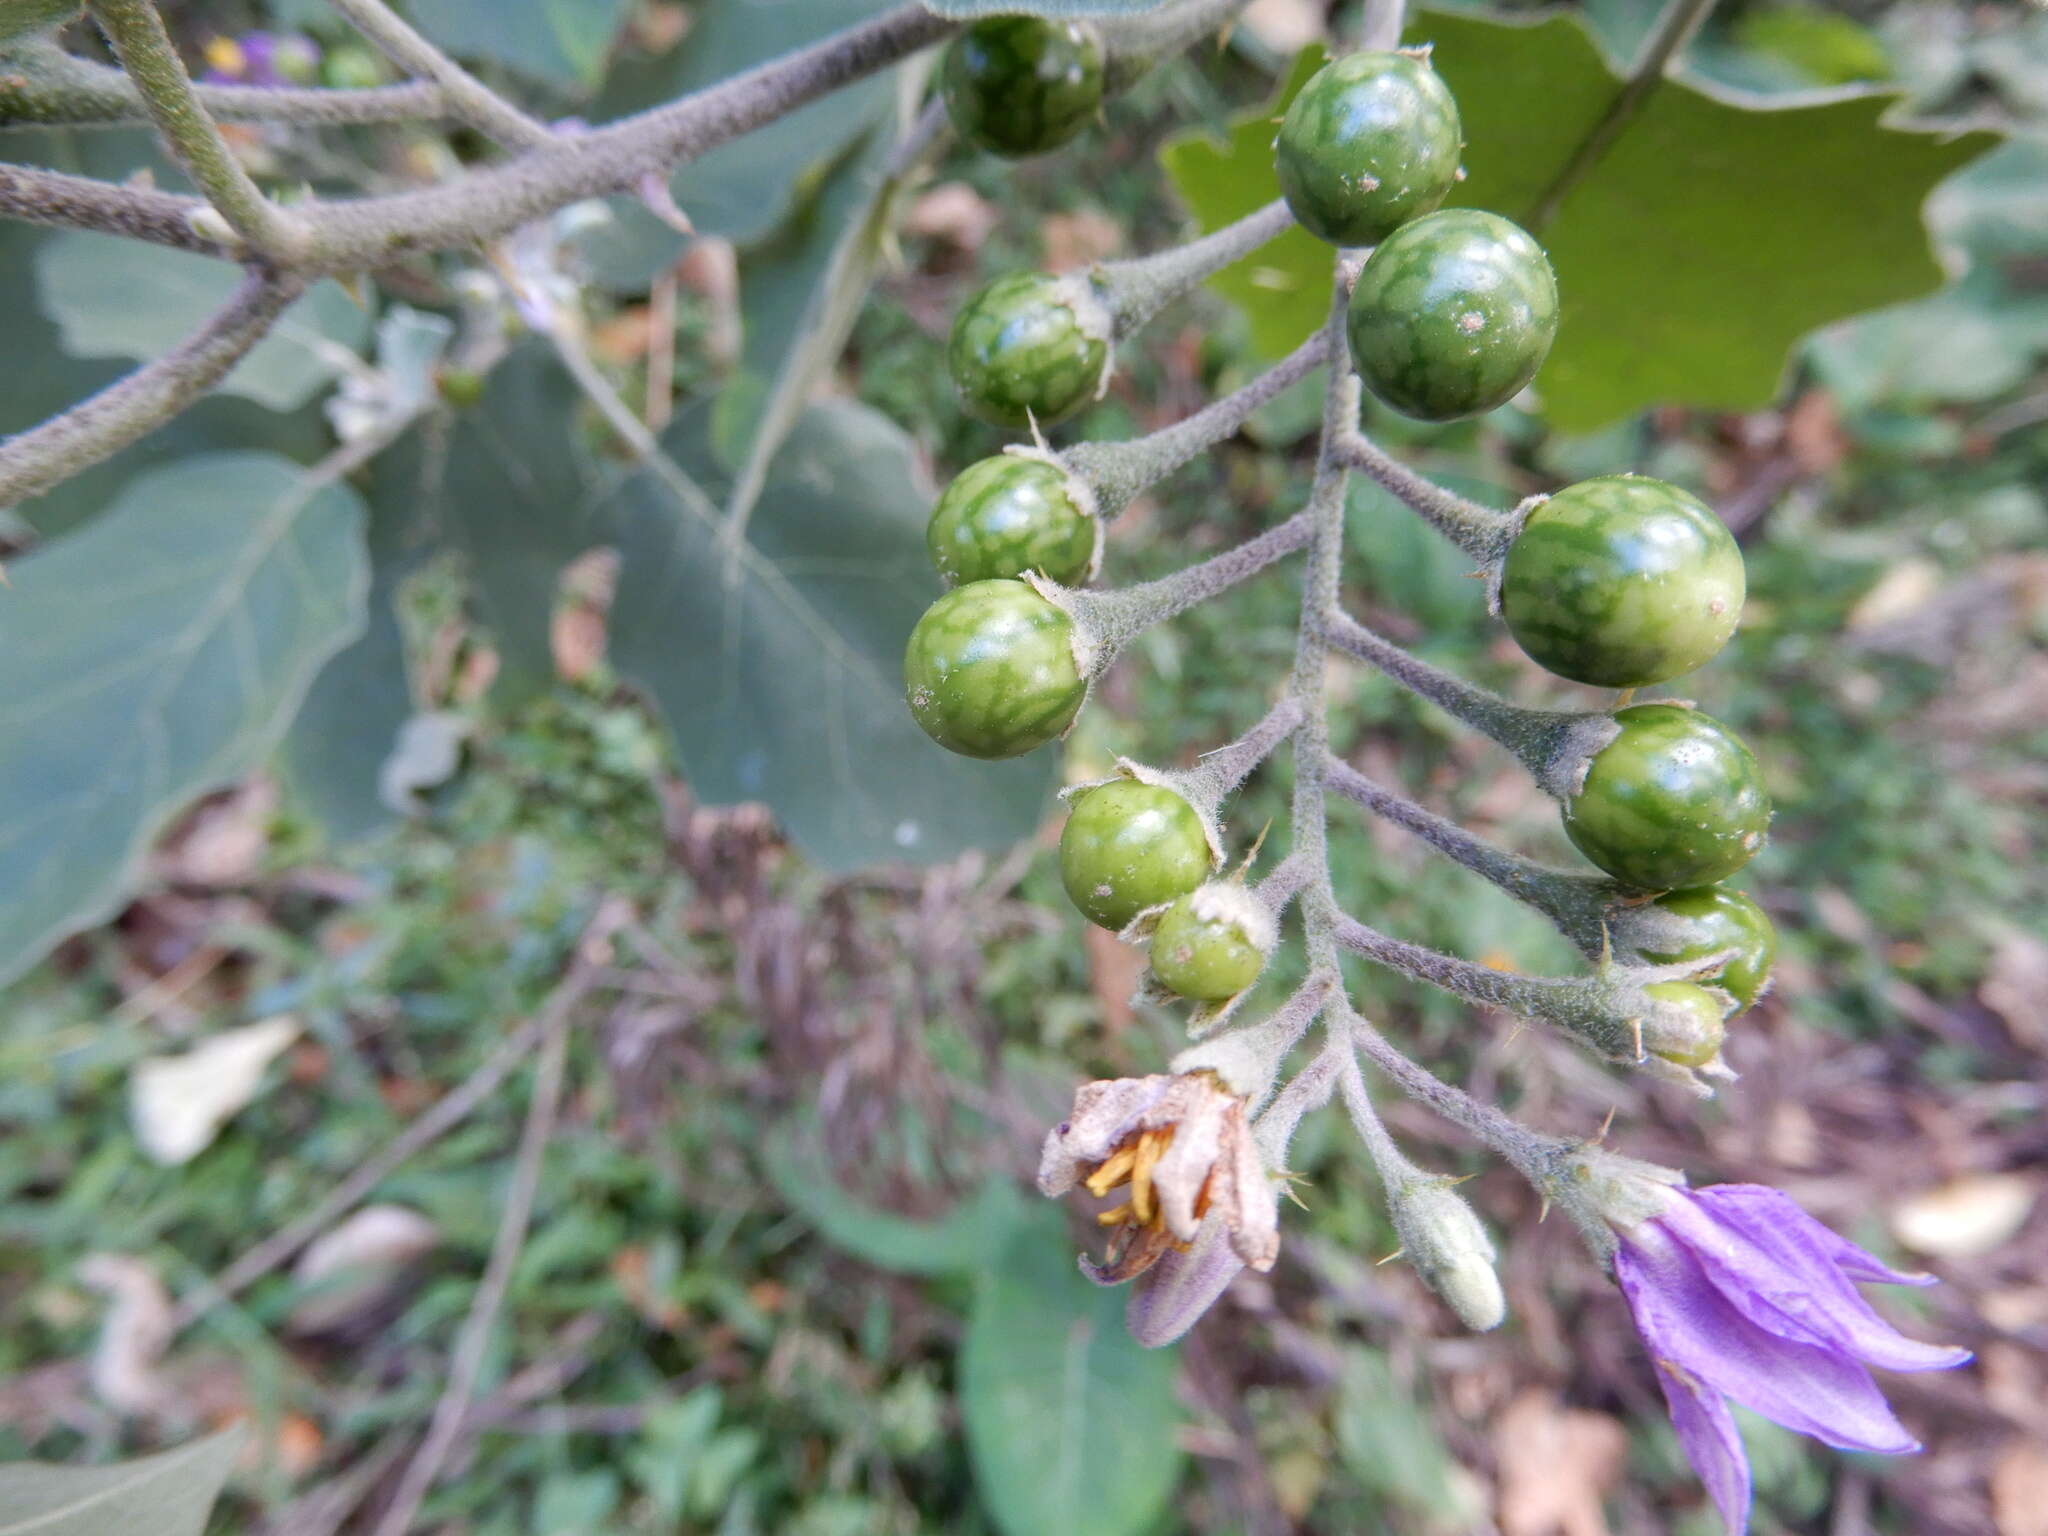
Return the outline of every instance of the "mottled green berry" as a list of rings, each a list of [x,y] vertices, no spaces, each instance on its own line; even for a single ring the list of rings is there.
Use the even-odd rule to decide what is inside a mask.
[[[1454,209],[1427,215],[1402,226],[1380,243],[1364,265],[1350,301],[1348,322],[1351,351],[1365,386],[1394,409],[1423,420],[1444,421],[1486,412],[1510,400],[1536,375],[1550,349],[1557,323],[1557,292],[1549,262],[1533,238],[1505,218],[1476,210]]]
[[[1059,844],[1062,884],[1078,909],[1092,922],[1119,931],[1144,909],[1172,901],[1198,887],[1210,872],[1213,858],[1202,819],[1185,799],[1168,788],[1123,778],[1091,789],[1076,799]]]
[[[1224,1003],[1252,985],[1260,975],[1275,938],[1275,925],[1269,909],[1235,881],[1214,881],[1175,901],[1162,915],[1151,937],[1150,962],[1153,975],[1164,988],[1193,1002]]]
[[[1772,811],[1759,764],[1744,743],[1722,723],[1682,705],[1645,703],[1616,713],[1620,734],[1591,758],[1582,786],[1564,803],[1563,818],[1566,834],[1589,860],[1620,882],[1643,890],[1667,891],[1709,884],[1736,872],[1762,848]]]
[[[1100,391],[1110,356],[1111,317],[1082,277],[1057,278],[1031,271],[1001,276],[970,298],[956,317],[948,348],[949,368],[966,408],[986,421],[1014,429],[1055,424],[1079,410]]]
[[[1098,114],[1104,93],[1104,48],[1099,34],[1087,24],[1020,15],[983,18],[963,31],[948,48],[940,72],[940,89],[952,124],[966,141],[996,154],[1015,158],[1043,153],[1070,141]]]
[[[958,587],[935,602],[917,624],[909,640],[904,665],[907,701],[920,726],[940,745],[967,756],[992,760],[1020,755],[1053,740],[1069,726],[1087,691],[1073,655],[1071,623],[1066,614],[1020,580],[989,580]]]
[[[1012,577],[1034,570],[1064,585],[1079,585],[1092,575],[1098,552],[1100,522],[1091,512],[1092,495],[1062,468],[1041,457],[1005,453],[976,462],[957,476],[942,494],[927,527],[927,546],[936,569],[954,583]]]
[[[1647,476],[1615,475],[1580,481],[1533,507],[1504,561],[1500,593],[1502,617],[1525,652],[1550,671],[1579,682],[1614,688],[1647,686],[1689,672],[1715,656],[1736,630],[1745,597],[1744,559],[1733,537],[1713,512],[1684,490]]]
[[[1767,987],[1779,947],[1775,926],[1760,906],[1748,896],[1721,885],[1668,892],[1655,902],[1652,908],[1682,921],[1684,937],[1676,943],[1654,949],[1639,945],[1638,951],[1644,959],[1659,963],[1681,963],[1726,950],[1736,952],[1716,972],[1701,979],[1729,992],[1742,1010],[1752,1006]]]
[[[1644,988],[1645,993],[1674,1015],[1669,1020],[1646,1025],[1645,1047],[1654,1055],[1681,1066],[1696,1068],[1707,1065],[1718,1057],[1725,1038],[1722,1004],[1709,991],[1693,983],[1678,981],[1652,984]]]
[[[1455,100],[1426,59],[1395,51],[1352,54],[1327,64],[1301,88],[1286,112],[1275,146],[1275,170],[1287,204],[1301,225],[1320,238],[1340,246],[1375,245],[1403,224],[1438,207],[1456,183],[1463,135]]]

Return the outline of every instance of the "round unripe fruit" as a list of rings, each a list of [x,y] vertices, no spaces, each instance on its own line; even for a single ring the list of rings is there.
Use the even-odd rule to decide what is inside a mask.
[[[1563,817],[1566,834],[1589,860],[1620,882],[1643,890],[1664,891],[1694,887],[1723,879],[1745,865],[1763,845],[1772,809],[1757,760],[1735,734],[1713,718],[1677,704],[1644,704],[1616,713],[1621,734],[1592,757],[1582,787],[1565,802]]]
[[[324,86],[336,89],[368,89],[387,83],[388,77],[379,55],[360,45],[344,43],[326,51],[320,66],[320,75]]]
[[[1062,881],[1075,906],[1091,921],[1110,930],[1120,930],[1145,909],[1175,900],[1198,887],[1211,871],[1212,857],[1203,822],[1190,804],[1173,790],[1132,780],[1118,780],[1094,788],[1077,799],[1061,836],[1059,850]]]
[[[1653,1040],[1646,1044],[1650,1053],[1682,1066],[1697,1068],[1716,1060],[1725,1037],[1722,1004],[1701,986],[1681,981],[1652,984],[1644,988],[1645,993],[1668,1009],[1678,1009],[1685,1021],[1681,1028],[1660,1027],[1660,1033],[1671,1034],[1673,1043],[1660,1046]]]
[[[1161,917],[1151,939],[1150,964],[1154,977],[1171,992],[1197,1002],[1225,1003],[1254,984],[1263,969],[1274,936],[1271,914],[1239,884],[1214,881],[1175,901]]]
[[[1501,585],[1501,613],[1522,650],[1546,669],[1574,681],[1613,688],[1643,687],[1692,671],[1716,655],[1736,630],[1745,596],[1745,568],[1737,542],[1713,512],[1686,491],[1647,476],[1603,476],[1570,486],[1532,508],[1505,559]]]
[[[1083,582],[1093,573],[1100,524],[1076,499],[1076,489],[1066,471],[1044,459],[1003,453],[972,464],[951,482],[937,503],[927,529],[927,546],[936,569],[953,582],[1015,577],[1034,570],[1065,586]]]
[[[1777,955],[1778,938],[1772,921],[1759,905],[1744,894],[1718,885],[1670,892],[1659,898],[1653,906],[1684,921],[1685,937],[1675,948],[1653,950],[1639,948],[1644,959],[1660,963],[1680,963],[1732,948],[1736,954],[1715,973],[1702,979],[1724,989],[1737,1000],[1738,1010],[1750,1007],[1764,991]]]
[[[966,408],[988,422],[1015,429],[1054,424],[1079,410],[1099,391],[1110,354],[1110,319],[1105,308],[1093,300],[1084,280],[1021,271],[996,279],[968,300],[955,319],[948,348],[949,368]]]
[[[1303,228],[1338,246],[1374,245],[1405,223],[1436,208],[1455,185],[1463,139],[1459,115],[1451,93],[1426,60],[1394,51],[1353,54],[1327,64],[1303,86],[1287,110],[1275,146],[1275,171],[1289,207]]]
[[[1533,238],[1505,218],[1476,210],[1453,209],[1424,216],[1401,227],[1379,244],[1363,267],[1349,305],[1350,348],[1365,385],[1384,402],[1407,415],[1429,421],[1447,421],[1488,411],[1510,400],[1534,377],[1549,352],[1557,324],[1557,292],[1549,262]]]
[[[904,657],[906,696],[917,723],[940,745],[967,756],[992,760],[1020,755],[1056,738],[1068,727],[1087,692],[1073,654],[1071,624],[1066,614],[1022,581],[990,580],[957,587],[932,605],[914,628]]]
[[[995,154],[1014,158],[1040,154],[1070,141],[1097,115],[1104,93],[1104,47],[1093,27],[1029,16],[995,16],[981,20],[964,31],[947,50],[940,72],[940,89],[953,125],[965,140]]]

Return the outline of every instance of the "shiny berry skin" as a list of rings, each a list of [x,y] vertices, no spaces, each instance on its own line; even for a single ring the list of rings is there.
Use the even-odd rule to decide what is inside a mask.
[[[1505,218],[1476,210],[1452,209],[1424,216],[1402,226],[1378,245],[1362,270],[1350,302],[1348,325],[1352,354],[1365,385],[1386,404],[1407,415],[1429,421],[1446,421],[1486,412],[1510,400],[1534,377],[1550,350],[1557,324],[1557,291],[1549,262],[1533,238]]]
[[[1286,111],[1275,146],[1275,171],[1289,207],[1302,227],[1338,247],[1374,245],[1405,223],[1438,207],[1456,183],[1463,136],[1457,107],[1447,87],[1426,60],[1394,51],[1353,54],[1329,63],[1305,84]]]
[[[1034,570],[1064,585],[1078,585],[1093,573],[1098,545],[1100,523],[1077,501],[1076,488],[1065,471],[1044,459],[1003,453],[972,464],[951,482],[937,503],[927,529],[927,546],[936,569],[953,583],[1012,577]]]
[[[1230,915],[1228,897],[1256,901],[1241,889],[1218,882],[1176,900],[1162,916],[1151,938],[1150,965],[1154,977],[1169,991],[1196,1002],[1223,1003],[1255,983],[1265,966],[1266,954],[1244,924]],[[1221,893],[1223,901],[1210,899]]]
[[[1565,832],[1588,859],[1622,884],[1653,892],[1683,889],[1719,881],[1745,865],[1763,845],[1772,809],[1757,760],[1735,734],[1713,718],[1677,704],[1634,705],[1614,715],[1622,734],[1593,756],[1581,788],[1564,803]]]
[[[1501,613],[1522,650],[1546,669],[1575,681],[1616,689],[1646,686],[1692,671],[1715,656],[1737,629],[1745,594],[1745,567],[1736,541],[1714,513],[1686,491],[1650,477],[1614,474],[1574,484],[1533,507],[1505,559],[1501,585]]]
[[[1028,16],[987,17],[965,30],[947,50],[940,72],[939,88],[954,127],[967,142],[1004,157],[1025,157],[1049,151],[1073,139],[1098,114],[1104,93],[1104,49],[1100,36],[1089,26]]]
[[[1687,936],[1674,948],[1653,951],[1637,946],[1644,959],[1659,963],[1679,963],[1731,948],[1737,953],[1719,971],[1701,979],[1725,990],[1737,1000],[1738,1010],[1749,1008],[1766,989],[1778,949],[1778,938],[1772,921],[1757,903],[1744,894],[1719,886],[1670,891],[1653,903],[1656,908],[1684,920]]]
[[[1211,852],[1201,819],[1187,801],[1169,789],[1132,780],[1115,780],[1078,796],[1059,841],[1061,879],[1073,903],[1090,921],[1110,930],[1121,930],[1143,909],[1173,901],[1198,887],[1211,871]]]
[[[915,626],[904,657],[906,696],[917,723],[941,746],[970,757],[996,759],[1018,756],[1058,737],[1072,721],[1087,691],[1073,656],[1071,623],[1065,614],[1022,581],[991,579],[958,587],[936,601]]]
[[[1688,1020],[1683,1028],[1669,1032],[1688,1038],[1688,1044],[1659,1047],[1653,1043],[1648,1048],[1652,1054],[1685,1067],[1702,1067],[1715,1060],[1725,1037],[1722,1004],[1700,985],[1681,981],[1652,984],[1644,988],[1646,994],[1668,1008],[1675,1007],[1683,1011]]]
[[[1091,298],[1084,279],[1055,277],[1033,272],[1018,272],[996,279],[969,299],[956,317],[948,348],[949,369],[967,409],[988,422],[1013,429],[1051,425],[1073,414],[1097,395],[1110,357],[1108,312]]]

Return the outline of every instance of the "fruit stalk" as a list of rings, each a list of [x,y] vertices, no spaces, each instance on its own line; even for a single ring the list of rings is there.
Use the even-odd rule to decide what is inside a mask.
[[[1164,306],[1279,235],[1293,223],[1293,216],[1282,199],[1194,241],[1150,256],[1099,265],[1091,275],[1096,292],[1114,315],[1116,334],[1121,338],[1138,330]]]
[[[1439,533],[1487,569],[1504,557],[1521,523],[1518,516],[1489,509],[1446,490],[1386,453],[1353,425],[1342,429],[1334,450],[1347,467],[1362,472],[1431,524]]]

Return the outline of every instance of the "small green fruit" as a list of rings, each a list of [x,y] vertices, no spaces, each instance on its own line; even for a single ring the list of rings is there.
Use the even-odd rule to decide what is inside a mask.
[[[1426,60],[1400,52],[1367,52],[1336,59],[1307,81],[1288,108],[1275,147],[1275,170],[1289,208],[1304,228],[1339,247],[1375,245],[1403,224],[1436,208],[1455,186],[1462,146],[1460,119],[1451,93]]]
[[[1255,983],[1275,942],[1275,923],[1268,908],[1236,881],[1212,881],[1174,902],[1161,917],[1151,937],[1150,964],[1154,977],[1169,991],[1196,1002],[1222,1003],[1236,996]]]
[[[1121,930],[1144,909],[1170,902],[1196,888],[1212,870],[1212,854],[1201,818],[1183,797],[1164,787],[1123,778],[1091,789],[1075,801],[1059,845],[1061,877],[1069,897],[1089,920],[1111,930]]]
[[[1080,585],[1094,572],[1101,526],[1084,501],[1093,499],[1066,471],[1042,458],[1018,454],[1001,454],[976,462],[955,478],[940,498],[927,528],[927,546],[936,569],[954,583],[1013,577],[1035,570],[1063,585]]]
[[[949,369],[968,411],[992,423],[1014,429],[1050,426],[1080,410],[1100,390],[1110,355],[1111,318],[1082,278],[1056,278],[1031,271],[999,277],[968,300],[955,319],[948,348]]]
[[[953,125],[965,140],[995,154],[1013,158],[1042,154],[1073,139],[1098,115],[1104,92],[1104,46],[1093,26],[1022,15],[1003,15],[981,19],[961,33],[947,50],[940,72],[940,90]]]
[[[1767,987],[1778,950],[1777,934],[1771,919],[1752,898],[1721,885],[1667,892],[1652,906],[1684,921],[1687,936],[1675,947],[1653,950],[1637,947],[1643,958],[1656,963],[1681,963],[1727,949],[1736,951],[1735,956],[1704,980],[1727,990],[1738,1002],[1738,1011],[1752,1006]]]
[[[1022,581],[991,579],[958,587],[935,602],[914,628],[905,655],[906,696],[919,725],[942,746],[972,758],[997,759],[1021,755],[1058,737],[1071,723],[1087,692],[1073,655],[1071,622],[1065,614]]]
[[[1678,1010],[1683,1025],[1662,1026],[1645,1040],[1649,1053],[1681,1066],[1699,1068],[1718,1058],[1725,1036],[1722,1005],[1714,996],[1699,985],[1683,981],[1651,984],[1643,991],[1665,1007]],[[1665,1036],[1669,1043],[1660,1044],[1656,1034]]]

